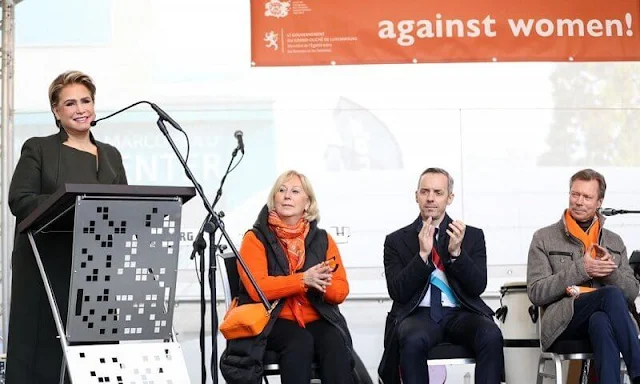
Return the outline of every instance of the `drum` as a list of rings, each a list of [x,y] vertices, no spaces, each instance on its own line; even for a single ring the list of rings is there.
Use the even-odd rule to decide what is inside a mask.
[[[525,282],[513,282],[504,284],[500,289],[501,297],[500,302],[502,307],[495,312],[504,338],[505,378],[507,384],[532,384],[536,382],[540,346],[538,330],[539,323],[538,318],[538,308],[529,301]]]

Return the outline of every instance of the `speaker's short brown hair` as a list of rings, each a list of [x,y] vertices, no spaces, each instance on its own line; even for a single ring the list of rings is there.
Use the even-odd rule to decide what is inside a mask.
[[[49,93],[50,107],[53,109],[58,104],[62,89],[71,84],[82,84],[89,90],[92,100],[95,101],[96,87],[91,77],[84,73],[79,71],[71,70],[73,71],[67,71],[59,75],[54,79],[49,88]]]

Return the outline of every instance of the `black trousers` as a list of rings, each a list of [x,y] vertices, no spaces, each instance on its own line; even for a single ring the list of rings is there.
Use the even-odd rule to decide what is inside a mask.
[[[574,314],[568,326],[558,339],[580,339],[589,338],[592,345],[596,370],[601,383],[613,384],[620,383],[620,361],[619,356],[621,352],[625,362],[629,376],[637,382],[640,375],[640,343],[636,329],[629,314],[626,300],[621,290],[614,286],[605,286],[587,294],[580,295],[574,302]]]
[[[312,362],[315,361],[319,367],[320,378],[322,383],[341,384],[353,384],[351,373],[351,356],[344,339],[339,330],[324,319],[319,320],[306,324],[306,328],[302,328],[294,321],[278,318],[275,323],[267,339],[267,349],[278,353],[282,384],[309,384],[312,377]]]
[[[504,363],[502,334],[498,327],[492,319],[463,309],[443,307],[444,317],[439,323],[430,318],[430,307],[419,307],[399,324],[398,335],[400,355],[400,373],[404,384],[429,384],[427,360],[427,352],[437,344],[446,341],[465,346],[474,351],[476,356],[475,383],[480,384],[500,384]]]

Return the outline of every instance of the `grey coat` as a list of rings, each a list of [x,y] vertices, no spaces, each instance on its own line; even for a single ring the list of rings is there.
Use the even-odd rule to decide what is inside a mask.
[[[529,249],[527,273],[527,285],[528,295],[532,303],[544,309],[545,313],[541,320],[541,342],[543,350],[547,350],[553,343],[566,329],[573,315],[574,308],[573,304],[574,298],[567,295],[566,290],[567,286],[584,284],[591,279],[586,272],[583,261],[585,250],[580,240],[569,234],[564,219],[564,214],[562,219],[558,222],[535,232]],[[605,218],[599,215],[601,230],[599,237],[599,244],[608,250],[618,267],[611,275],[596,280],[603,285],[613,285],[618,287],[622,290],[627,301],[633,302],[638,294],[639,290],[639,283],[636,279],[628,263],[626,248],[620,236],[609,230],[603,228]]]

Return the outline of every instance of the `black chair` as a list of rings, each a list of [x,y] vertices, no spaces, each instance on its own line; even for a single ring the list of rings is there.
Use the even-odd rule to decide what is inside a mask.
[[[475,364],[475,354],[469,349],[460,345],[445,342],[437,345],[428,352],[427,363],[429,365],[452,365],[471,364]]]
[[[267,350],[263,359],[263,366],[264,368],[263,373],[264,377],[263,378],[266,384],[268,384],[268,376],[280,376],[279,363],[278,365],[279,357],[276,352]],[[319,373],[317,372],[317,368],[314,362],[312,366],[312,378],[311,383],[320,383]]]
[[[231,253],[226,253],[221,256],[224,262],[219,267],[224,294],[226,307],[230,307],[232,299],[238,295],[240,286],[240,278],[237,267],[235,254]],[[280,371],[278,362],[280,358],[276,352],[267,350],[263,359],[263,378],[266,384],[268,384],[268,376],[280,375]],[[355,367],[354,371],[356,375],[357,384],[373,384],[373,383],[363,363],[357,354],[353,350],[353,357],[355,361]],[[312,366],[313,371],[311,383],[321,383],[315,362]]]
[[[593,350],[589,340],[584,339],[580,340],[558,340],[551,345],[546,351],[541,351],[539,359],[537,378],[537,384],[542,384],[545,377],[554,379],[556,384],[563,384],[562,366],[561,363],[564,361],[575,360],[582,360],[581,384],[586,384],[588,380],[589,363],[593,356]],[[545,373],[545,364],[548,360],[553,362],[553,374]],[[624,377],[626,370],[623,359],[621,359],[620,381],[624,383]]]
[[[561,362],[571,360],[582,360],[582,366],[581,382],[586,384],[588,377],[589,361],[593,358],[593,353],[591,345],[588,340],[558,340],[546,351],[541,351],[539,359],[537,378],[537,384],[542,384],[545,377],[554,379],[556,384],[563,384],[562,366]],[[553,373],[549,374],[544,371],[546,361],[552,361],[554,365]]]

